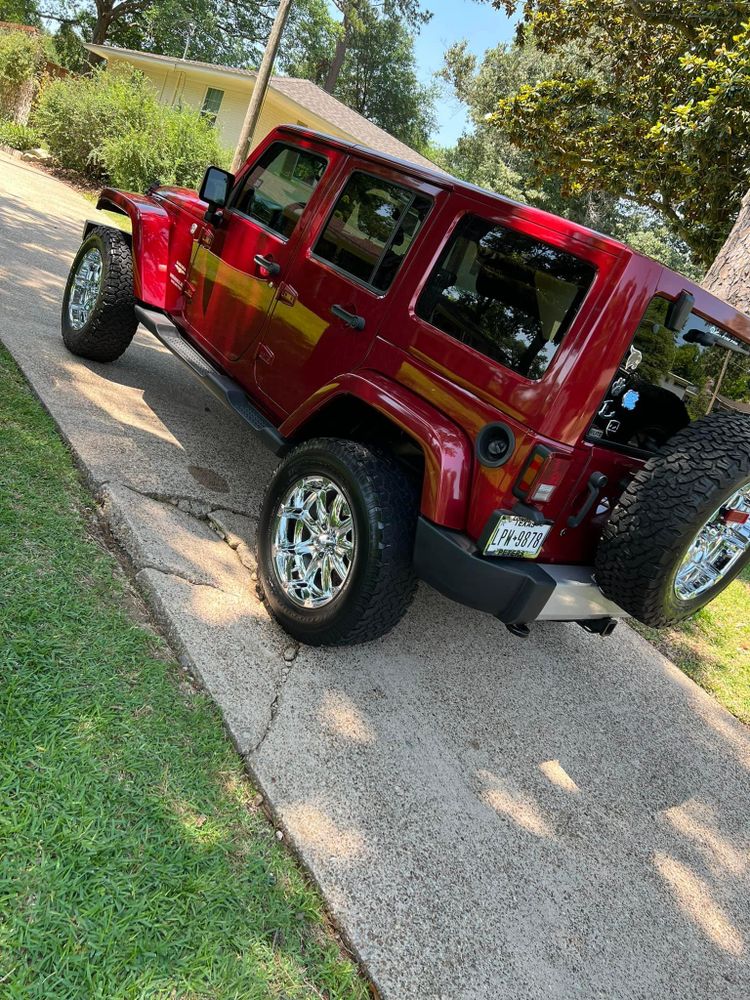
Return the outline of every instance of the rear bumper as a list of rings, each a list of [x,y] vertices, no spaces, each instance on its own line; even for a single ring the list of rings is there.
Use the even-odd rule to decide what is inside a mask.
[[[594,582],[591,567],[581,566],[541,565],[530,560],[486,558],[479,554],[472,542],[464,535],[435,525],[421,516],[418,521],[414,554],[415,569],[420,578],[454,601],[490,614],[507,624],[519,624],[537,620],[589,621],[594,619],[624,617],[626,612],[605,598]]]

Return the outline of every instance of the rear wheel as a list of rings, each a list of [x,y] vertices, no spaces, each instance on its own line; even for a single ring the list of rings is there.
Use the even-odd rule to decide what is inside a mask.
[[[74,354],[95,361],[110,362],[118,358],[131,343],[138,324],[134,309],[132,256],[130,246],[124,234],[117,230],[99,227],[90,232],[82,244],[73,262],[64,293],[61,320],[62,334],[66,347]]]
[[[417,512],[417,492],[411,477],[392,456],[352,441],[336,439],[315,439],[298,446],[279,466],[270,484],[262,505],[258,531],[258,576],[272,614],[292,636],[310,645],[345,645],[373,640],[389,631],[403,617],[417,586],[411,561]]]
[[[624,491],[605,528],[596,558],[596,579],[604,594],[644,624],[656,627],[668,626],[696,612],[720,593],[750,561],[750,422],[744,415],[723,412],[703,417],[677,433],[666,445],[663,454],[650,460]]]

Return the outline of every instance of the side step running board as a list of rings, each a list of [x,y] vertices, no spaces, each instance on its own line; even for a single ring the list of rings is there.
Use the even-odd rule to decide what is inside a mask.
[[[253,405],[240,385],[228,376],[221,372],[183,337],[168,316],[155,310],[136,304],[135,311],[138,321],[151,332],[197,376],[204,385],[226,405],[237,413],[250,427],[266,446],[279,456],[289,448],[289,443],[269,420]]]

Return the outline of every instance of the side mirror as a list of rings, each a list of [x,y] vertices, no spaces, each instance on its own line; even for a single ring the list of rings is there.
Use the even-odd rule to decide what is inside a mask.
[[[210,166],[205,173],[199,192],[200,199],[208,203],[208,208],[205,217],[208,222],[215,223],[220,217],[220,210],[226,206],[235,177],[227,171],[215,166]]]

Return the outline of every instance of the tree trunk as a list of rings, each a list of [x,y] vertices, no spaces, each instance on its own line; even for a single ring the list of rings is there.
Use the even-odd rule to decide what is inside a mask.
[[[349,21],[348,16],[344,13],[343,26],[343,30],[337,41],[333,59],[329,68],[323,87],[324,91],[332,94],[336,85],[341,71],[348,46],[349,38]]]
[[[732,230],[701,283],[708,291],[722,298],[743,312],[750,314],[750,190],[743,199],[739,214]]]

